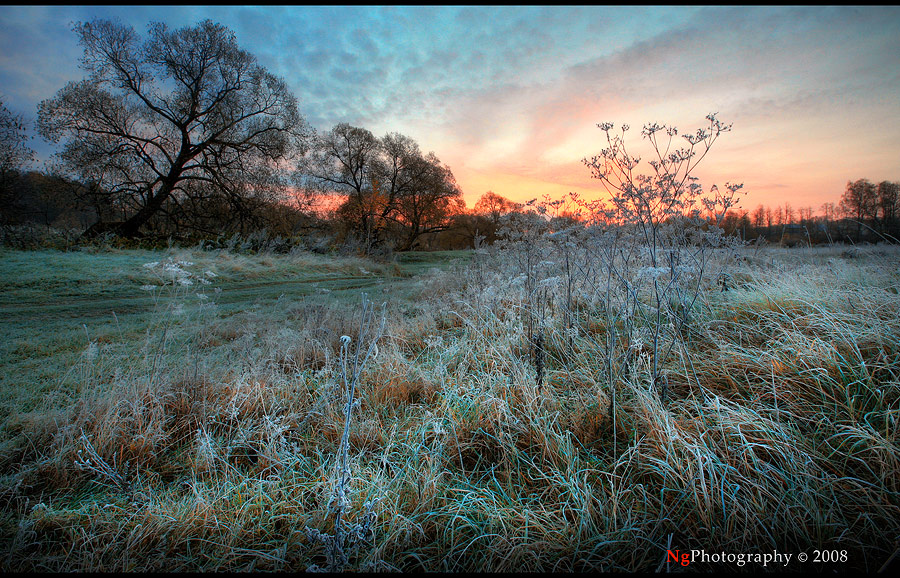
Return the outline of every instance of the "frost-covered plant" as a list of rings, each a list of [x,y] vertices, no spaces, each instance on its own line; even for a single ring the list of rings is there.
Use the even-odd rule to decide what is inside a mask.
[[[721,134],[731,130],[731,125],[725,125],[710,113],[707,127],[682,136],[688,145],[678,148],[676,128],[654,123],[645,125],[641,134],[650,144],[652,158],[646,164],[650,171],[640,173],[641,158],[631,154],[626,147],[625,134],[630,128],[625,124],[617,134],[610,123],[598,124],[606,136],[607,146],[601,153],[583,161],[610,194],[610,201],[590,205],[594,222],[607,224],[603,243],[595,246],[607,272],[605,288],[608,299],[606,310],[608,327],[626,317],[624,335],[631,335],[633,318],[650,327],[651,383],[665,394],[660,368],[681,335],[700,294],[703,280],[710,276],[711,259],[717,250],[733,248],[740,242],[737,238],[725,236],[720,226],[729,208],[735,206],[743,185],[726,183],[724,192],[714,185],[707,193],[692,173]],[[618,304],[608,298],[618,296]]]
[[[549,231],[549,221],[546,215],[546,207],[533,201],[526,203],[527,207],[536,206],[537,211],[532,209],[525,212],[513,212],[501,217],[501,226],[498,232],[498,247],[513,258],[512,269],[514,285],[521,285],[522,293],[522,302],[521,315],[529,345],[538,383],[542,382],[544,358],[543,327],[546,315],[545,307],[548,296],[547,286],[540,284],[548,275],[555,263],[548,259],[550,248],[545,237]]]
[[[117,464],[114,458],[111,464],[102,458],[94,447],[87,435],[82,430],[78,442],[78,447],[74,463],[75,468],[93,475],[95,480],[100,484],[126,491],[131,490],[131,485],[125,473],[130,468],[127,461],[121,465]]]
[[[373,305],[363,294],[361,318],[355,345],[351,336],[342,335],[339,363],[339,379],[347,394],[347,401],[344,407],[344,427],[337,453],[333,483],[333,491],[327,506],[328,513],[333,515],[333,534],[328,534],[314,528],[306,527],[306,534],[311,541],[320,543],[325,547],[326,567],[310,566],[309,571],[343,571],[348,567],[351,554],[373,538],[372,525],[375,521],[374,502],[368,501],[363,505],[364,513],[351,520],[345,517],[351,506],[349,491],[351,476],[349,460],[349,441],[352,413],[360,405],[355,395],[361,372],[367,362],[378,355],[377,341],[384,333],[386,317],[383,309],[377,327]]]
[[[215,307],[215,303],[210,298],[209,293],[218,294],[222,290],[218,287],[211,287],[217,275],[211,270],[200,272],[193,271],[194,262],[169,257],[165,260],[147,263],[142,266],[156,278],[156,283],[150,283],[140,286],[142,290],[150,292],[153,296],[156,307],[165,304],[176,316],[185,313],[185,307],[196,298],[201,310]]]
[[[152,273],[159,283],[142,285],[141,289],[153,293],[156,300],[166,291],[172,298],[185,297],[192,294],[202,301],[208,300],[208,295],[201,291],[202,287],[211,285],[213,280],[217,275],[212,271],[208,270],[202,273],[196,273],[190,269],[195,263],[184,260],[177,260],[169,257],[164,261],[157,261],[144,264],[143,267]]]

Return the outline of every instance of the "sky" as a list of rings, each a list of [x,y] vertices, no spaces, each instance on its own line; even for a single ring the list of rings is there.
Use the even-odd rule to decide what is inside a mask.
[[[150,22],[164,22],[177,29],[209,18],[235,31],[237,42],[271,72],[283,78],[299,100],[301,114],[316,130],[325,131],[342,122],[370,130],[378,137],[393,131],[409,136],[451,168],[470,208],[487,190],[519,202],[575,192],[588,200],[607,194],[582,161],[603,149],[606,138],[597,123],[630,124],[625,140],[633,152],[648,159],[651,152],[639,131],[648,122],[676,126],[683,135],[705,126],[709,112],[733,128],[721,136],[695,173],[705,188],[730,182],[744,183],[743,209],[790,203],[794,209],[838,201],[848,180],[900,181],[900,10],[896,7],[690,7],[536,6],[514,7],[460,6],[447,7],[235,6],[1,6],[0,11],[0,100],[13,112],[33,122],[40,101],[51,97],[68,82],[87,76],[78,66],[82,52],[71,24],[101,18],[132,25],[143,37]],[[42,160],[53,152],[37,135],[30,144]]]

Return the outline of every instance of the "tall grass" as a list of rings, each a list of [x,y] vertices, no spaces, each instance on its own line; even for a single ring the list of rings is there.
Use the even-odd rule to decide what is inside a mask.
[[[348,422],[341,335],[357,337],[361,319],[355,292],[285,296],[241,308],[201,308],[197,298],[164,295],[142,320],[144,330],[110,334],[91,351],[97,328],[84,322],[76,355],[67,356],[69,392],[7,417],[0,459],[5,571],[304,570],[314,565],[412,571],[651,571],[665,567],[667,549],[746,553],[847,550],[848,562],[805,568],[878,570],[897,549],[900,532],[900,253],[878,246],[845,258],[838,250],[743,249],[727,292],[710,280],[665,361],[655,368],[636,321],[627,341],[606,339],[622,320],[576,283],[544,283],[544,307],[535,327],[543,331],[546,356],[541,388],[533,364],[527,309],[535,306],[517,275],[518,257],[508,251],[486,252],[470,270],[418,271],[415,277],[394,277],[377,354],[360,367],[354,393],[360,403]],[[342,517],[365,525],[366,542],[344,561],[331,557],[307,527],[335,536],[335,456],[341,456]],[[237,270],[260,270],[259,282],[276,276],[255,258],[222,255],[215,272],[224,297]],[[564,274],[565,261],[551,255],[536,262],[535,285]],[[696,563],[690,569],[762,570],[761,566]],[[211,264],[193,255],[176,255],[202,273]],[[652,387],[655,373],[669,380],[664,399]],[[608,355],[624,363],[610,373]],[[383,272],[372,262],[352,266]],[[176,301],[190,306],[176,316]],[[246,259],[233,271],[224,264]]]

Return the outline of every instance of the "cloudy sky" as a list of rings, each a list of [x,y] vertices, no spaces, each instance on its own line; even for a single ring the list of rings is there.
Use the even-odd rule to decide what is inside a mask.
[[[234,30],[239,44],[290,85],[309,124],[322,131],[342,121],[369,129],[378,136],[391,132],[405,133],[452,168],[470,207],[488,189],[517,201],[576,192],[585,197],[598,197],[603,189],[580,160],[600,152],[604,141],[597,122],[630,123],[629,142],[637,153],[649,153],[640,139],[640,127],[651,122],[673,125],[685,134],[703,126],[710,111],[734,128],[721,138],[696,172],[704,186],[742,181],[749,192],[741,206],[790,204],[795,208],[837,201],[849,179],[900,181],[900,9],[891,7],[353,7],[4,6],[0,8],[0,97],[8,109],[33,121],[39,101],[53,96],[68,81],[85,77],[77,65],[82,52],[71,27],[74,22],[105,18],[128,24],[144,35],[149,22],[162,21],[177,29],[210,18]],[[47,156],[50,147],[36,138],[31,147]]]

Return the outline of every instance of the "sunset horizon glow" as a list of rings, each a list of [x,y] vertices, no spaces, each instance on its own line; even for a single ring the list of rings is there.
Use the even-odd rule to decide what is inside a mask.
[[[71,24],[103,17],[130,25],[143,37],[149,23],[161,21],[176,29],[210,18],[234,31],[239,45],[290,86],[308,123],[322,133],[343,122],[370,130],[377,137],[394,131],[409,136],[451,168],[470,210],[487,190],[516,202],[575,194],[587,200],[609,196],[581,160],[598,154],[606,143],[600,122],[631,125],[625,139],[632,153],[649,159],[648,143],[641,138],[641,128],[649,122],[675,126],[682,135],[706,127],[709,112],[733,128],[719,139],[694,173],[705,186],[745,183],[740,208],[752,211],[757,205],[810,207],[819,215],[823,203],[838,203],[848,180],[900,181],[900,9],[893,7],[409,7],[5,6],[0,9],[0,99],[14,113],[33,123],[39,101],[53,97],[66,83],[86,76],[78,66],[82,52]],[[36,136],[29,143],[41,161],[47,161],[54,149]]]

